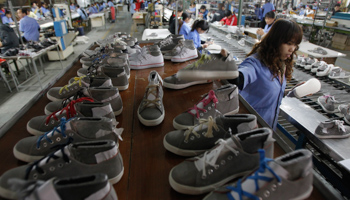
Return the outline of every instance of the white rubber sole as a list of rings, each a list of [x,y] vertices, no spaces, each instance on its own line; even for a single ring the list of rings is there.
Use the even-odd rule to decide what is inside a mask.
[[[129,86],[129,84],[128,84],[124,86],[115,86],[113,87],[117,87],[119,91],[127,90]]]
[[[4,188],[0,187],[0,196],[7,199],[17,199],[16,196],[17,198],[16,192],[9,190],[8,190]]]
[[[117,116],[121,114],[123,110],[123,106],[121,109],[117,111],[113,111],[114,115]]]
[[[82,64],[82,68],[87,69],[93,64],[87,65],[89,64]]]
[[[20,152],[16,150],[15,146],[13,149],[13,153],[15,157],[19,160],[30,163],[31,162],[37,161],[38,160],[44,157],[42,156],[33,156],[26,154]]]
[[[49,100],[54,102],[55,101],[61,101],[64,99],[59,99],[52,96],[48,93],[47,92],[47,97]]]
[[[350,137],[350,134],[346,135],[318,135],[316,132],[315,134],[318,138],[325,139],[341,139]]]
[[[173,178],[171,176],[173,169],[172,169],[169,174],[169,182],[172,188],[176,191],[183,194],[196,195],[203,194],[212,191],[218,187],[222,186],[223,185],[229,181],[239,177],[241,177],[251,172],[251,170],[243,172],[227,177],[224,179],[214,184],[202,187],[194,187],[178,184],[180,183],[175,182]]]
[[[163,144],[165,148],[165,149],[177,155],[188,157],[196,156],[200,154],[205,152],[207,150],[196,150],[198,151],[192,150],[186,150],[180,149],[169,144],[165,139],[165,136],[163,140]]]
[[[46,106],[44,110],[45,115],[49,115],[53,113],[53,112],[50,111],[46,109]]]
[[[167,56],[163,55],[164,60],[171,60],[173,56]]]
[[[122,170],[116,177],[114,177],[110,179],[109,180],[110,183],[113,184],[118,183],[121,179],[124,173],[124,166]]]
[[[233,79],[238,77],[239,75],[238,69],[237,71],[225,71],[219,72],[221,71],[204,71],[200,70],[196,71],[192,70],[187,71],[181,71],[181,70],[177,72],[177,76],[179,79],[186,80],[208,80],[227,79]]]
[[[141,115],[138,112],[138,118],[143,125],[148,126],[156,126],[160,124],[164,120],[165,112],[163,112],[163,113],[158,119],[150,120],[143,119]]]
[[[333,111],[328,110],[323,106],[319,100],[319,98],[317,101],[318,103],[322,108],[325,112],[330,113],[336,113],[337,111],[337,109],[336,109]]]
[[[198,58],[198,55],[192,55],[194,56],[190,56],[185,58],[177,58],[173,57],[171,60],[173,62],[184,62],[194,59]]]
[[[88,74],[83,74],[78,71],[77,72],[77,76],[80,76],[78,77],[83,76],[87,75]]]
[[[311,194],[313,190],[313,186],[311,185],[308,190],[304,193],[294,198],[293,198],[289,200],[300,200],[307,199]]]
[[[31,134],[37,136],[39,136],[45,134],[45,132],[42,132],[34,129],[29,126],[29,121],[27,124],[27,131]]]
[[[151,68],[158,67],[162,67],[164,66],[164,62],[160,63],[154,64],[152,64],[140,66],[136,65],[130,65],[130,69],[136,69],[134,70],[141,69]]]
[[[169,88],[172,89],[182,89],[195,85],[210,83],[213,81],[204,80],[200,80],[198,81],[194,81],[184,84],[173,84],[165,82],[163,82],[163,87]]]

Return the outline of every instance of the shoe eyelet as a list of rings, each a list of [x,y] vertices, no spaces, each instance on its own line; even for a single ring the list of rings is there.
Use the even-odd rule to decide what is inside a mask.
[[[275,185],[274,183],[271,188],[271,191],[276,191],[277,187],[276,183]]]
[[[215,104],[215,103],[213,103],[212,105],[214,108]]]
[[[184,140],[185,143],[188,143],[188,140]]]
[[[282,184],[282,182],[278,182],[278,184],[276,185],[281,186]]]
[[[208,107],[208,110],[211,110],[211,107]]]
[[[192,136],[191,135],[190,140],[194,140],[194,137]]]
[[[47,142],[43,143],[43,147],[47,147],[47,143],[45,143]]]
[[[207,176],[206,175],[202,175],[202,179],[206,179]]]
[[[209,175],[213,173],[214,172],[213,169],[209,169],[208,172]]]
[[[76,87],[75,85],[74,89],[78,89],[77,85]]]
[[[230,154],[227,159],[229,160],[233,160],[231,159],[233,158]]]
[[[74,136],[74,133],[70,133],[69,135],[70,137]]]
[[[61,140],[60,136],[59,138],[58,136],[56,139],[57,142],[60,142]]]
[[[200,113],[200,116],[203,116],[203,113]]]
[[[64,164],[60,163],[58,165],[59,168],[63,167],[63,165]]]
[[[53,119],[51,122],[51,124],[54,124],[55,123]]]
[[[200,138],[201,137],[199,133],[198,135],[195,136],[198,138]]]
[[[53,166],[49,168],[50,171],[54,171],[55,170],[55,166],[54,168]]]
[[[225,160],[221,160],[220,164],[221,162],[221,165],[225,165],[226,163],[226,161]]]
[[[264,193],[264,195],[265,197],[269,197],[270,193],[267,189]]]
[[[55,142],[51,141],[50,144],[53,144]]]
[[[220,165],[215,165],[214,169],[215,167],[216,171],[218,169]]]
[[[38,177],[39,176],[35,173],[34,175],[33,173],[33,179],[37,179]]]

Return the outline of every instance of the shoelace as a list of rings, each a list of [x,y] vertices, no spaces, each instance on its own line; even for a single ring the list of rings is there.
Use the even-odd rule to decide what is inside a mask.
[[[258,170],[254,172],[251,176],[247,177],[247,179],[251,179],[254,180],[255,184],[255,191],[256,191],[260,190],[258,182],[259,181],[271,182],[274,178],[269,177],[260,175],[259,174],[265,173],[266,169],[267,170],[276,178],[279,183],[282,181],[280,177],[274,172],[268,164],[268,162],[270,162],[274,160],[265,157],[265,152],[263,149],[259,149],[258,151],[260,155],[260,164]],[[239,180],[236,185],[236,187],[232,186],[225,187],[228,189],[237,193],[238,193],[240,200],[242,200],[244,196],[254,200],[259,200],[260,198],[252,194],[247,192],[242,189],[242,179],[239,179]],[[230,191],[228,194],[227,192],[227,197],[231,200],[235,200],[232,195]]]
[[[58,112],[58,115],[62,114],[65,110],[66,112],[66,118],[69,119],[74,116],[76,115],[76,111],[74,105],[79,102],[87,101],[94,102],[94,100],[92,98],[88,97],[83,97],[76,100],[72,100],[69,104],[59,111],[54,112],[51,114],[47,116],[45,124],[47,125],[49,122],[51,118],[53,118],[57,121],[59,121],[59,120],[56,115]]]
[[[159,84],[155,85],[149,85],[146,87],[147,95],[146,93],[146,98],[143,100],[146,102],[143,107],[147,107],[154,106],[159,107],[160,105],[160,103],[158,103],[162,100],[158,97],[157,93],[158,91]],[[153,100],[147,99],[147,97],[151,94],[157,97]]]
[[[213,130],[214,128],[217,132],[218,131],[220,130],[217,125],[215,121],[212,116],[209,116],[208,119],[201,119],[199,120],[199,124],[188,128],[188,130],[186,130],[184,134],[185,136],[185,142],[188,141],[190,135],[192,134],[196,136],[198,139],[200,136],[201,135],[196,132],[196,129],[199,130],[199,131],[205,129],[203,128],[207,128],[207,132],[204,135],[204,137],[210,138],[214,137],[213,134]],[[198,129],[195,127],[199,127]],[[205,125],[207,126],[204,126]]]
[[[50,154],[47,156],[37,161],[36,161],[30,165],[29,166],[26,170],[26,172],[25,179],[28,180],[30,172],[33,170],[37,171],[38,173],[43,174],[44,172],[45,171],[41,168],[42,164],[46,164],[50,162],[52,158],[53,159],[56,160],[62,157],[65,163],[69,163],[70,161],[69,157],[65,152],[65,148],[69,147],[66,145],[67,146],[63,147],[59,150]],[[69,142],[71,142],[70,140]]]
[[[172,37],[169,37],[159,43],[159,46],[162,47],[166,46],[172,43]]]
[[[346,132],[345,126],[344,125],[344,121],[340,120],[334,120],[335,125],[337,126],[339,131],[344,132]]]
[[[80,88],[81,86],[82,88],[82,79],[83,79],[87,76],[83,76],[79,77],[74,77],[74,81],[71,83],[66,85],[61,88],[60,87],[59,94],[62,94],[63,90],[67,90],[65,91],[69,92],[69,89],[68,88],[72,86],[73,85],[74,85],[78,84]]]
[[[334,102],[338,102],[335,100],[335,97],[330,95],[324,95],[325,99],[326,97],[325,101],[327,104],[329,99]]]
[[[184,68],[190,69],[193,68],[197,68],[201,65],[207,62],[212,59],[210,55],[206,54],[202,54],[201,58],[197,61],[191,64]]]
[[[202,169],[199,169],[199,171],[202,170],[202,178],[206,178],[206,166],[208,165],[218,169],[219,165],[215,164],[217,160],[220,155],[221,151],[226,148],[227,149],[234,153],[237,156],[239,153],[239,151],[235,149],[228,145],[226,140],[220,139],[215,143],[220,145],[210,151],[206,151],[203,155],[203,157],[195,157],[195,159],[199,159],[194,162],[198,162],[200,163],[196,166],[202,166]]]
[[[54,136],[55,133],[60,133],[64,139],[65,138],[68,136],[65,134],[66,128],[66,123],[73,119],[75,118],[73,118],[67,119],[63,117],[61,120],[60,124],[51,131],[46,132],[45,134],[40,136],[37,141],[36,147],[39,149],[40,147],[40,142],[44,139],[50,143],[53,143],[50,137]],[[52,135],[49,135],[50,134]]]
[[[189,113],[194,116],[195,114],[196,116],[197,120],[198,119],[200,118],[200,114],[199,111],[201,111],[205,112],[208,110],[204,109],[204,107],[207,105],[211,102],[213,102],[215,104],[215,108],[216,108],[216,104],[218,101],[218,100],[215,95],[215,93],[212,89],[208,94],[208,98],[204,98],[198,103],[188,110],[188,114]],[[196,106],[202,102],[203,104],[203,108]],[[190,111],[194,110],[195,112],[196,113],[194,114]]]

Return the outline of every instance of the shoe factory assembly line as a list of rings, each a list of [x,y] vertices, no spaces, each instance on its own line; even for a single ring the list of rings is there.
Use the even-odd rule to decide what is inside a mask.
[[[317,73],[316,70],[305,69],[304,65],[296,64],[293,73],[292,80],[287,83],[287,89],[292,88],[299,83],[317,78],[321,84],[320,90],[312,95],[305,96],[301,98],[285,97],[282,101],[275,138],[282,148],[287,152],[294,149],[307,148],[313,152],[313,161],[316,168],[314,184],[320,188],[326,188],[333,195],[333,198],[344,198],[339,196],[339,191],[348,198],[350,197],[349,189],[350,167],[350,156],[349,152],[350,138],[340,139],[322,139],[316,136],[315,131],[321,122],[330,121],[346,120],[346,118],[338,109],[338,105],[350,103],[349,94],[350,88],[349,77],[340,78],[328,76],[329,72],[325,74]],[[212,23],[210,32],[201,35],[201,40],[206,41],[211,40],[216,44],[227,50],[232,54],[238,64],[242,62],[258,40],[247,35],[240,34],[240,30],[233,34],[227,27],[217,26]],[[309,57],[315,59],[327,61],[334,64],[335,58],[346,56],[344,54],[312,44],[308,42],[302,42],[299,46],[298,57]],[[323,97],[329,97],[336,98],[335,103],[335,109],[330,111],[325,109],[319,99]],[[248,109],[253,114],[258,115],[248,104],[240,95],[240,100]],[[216,50],[206,50],[210,53],[217,53]],[[266,124],[258,117],[260,125]],[[347,75],[349,72],[341,72]]]

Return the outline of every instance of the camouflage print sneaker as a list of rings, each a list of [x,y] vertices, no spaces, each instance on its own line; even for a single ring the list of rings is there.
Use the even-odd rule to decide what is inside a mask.
[[[169,181],[172,188],[178,192],[185,194],[189,194],[193,195],[202,194],[213,190],[236,178],[249,174],[252,170],[259,166],[259,157],[258,150],[262,148],[268,150],[267,157],[273,157],[273,145],[272,130],[264,128],[262,129],[256,129],[252,131],[236,134],[225,140],[220,139],[216,142],[219,144],[212,149],[197,157],[188,159],[172,168],[169,175]]]
[[[17,194],[20,194],[16,197],[19,199],[34,200],[57,199],[67,199],[104,200],[118,200],[117,195],[114,189],[111,185],[108,180],[108,175],[100,173],[102,174],[97,174],[76,176],[65,178],[57,178],[59,177],[52,178],[46,181],[39,180],[27,181],[19,179],[13,179],[9,180],[11,185],[15,188]],[[29,187],[32,190],[28,190]]]
[[[120,115],[123,109],[123,105],[121,97],[117,88],[113,87],[91,87],[87,89],[80,92],[69,98],[80,97],[88,97],[92,98],[95,102],[103,102],[110,103],[112,107],[115,116]],[[62,105],[67,101],[64,100],[62,101],[51,102],[45,106],[45,114],[49,115],[50,114],[59,110],[62,109]]]
[[[185,130],[178,130],[172,131],[165,135],[163,142],[165,148],[169,151],[175,154],[182,156],[195,156],[200,154],[212,148],[216,145],[217,140],[222,139],[226,139],[232,136],[232,134],[235,134],[248,131],[257,128],[257,121],[255,115],[247,114],[239,114],[235,115],[230,115],[222,116],[218,117],[214,120],[210,115],[208,119],[200,119],[200,123],[196,125]]]
[[[315,131],[315,135],[319,138],[325,139],[344,138],[348,138],[350,135],[350,126],[344,125],[344,121],[338,120],[331,120],[333,121],[329,121],[321,122],[318,126]]]
[[[106,117],[112,119],[116,125],[115,115],[114,117],[112,106],[108,103],[91,103],[94,101],[90,98],[85,98],[80,98],[79,101],[73,101],[60,111],[52,113],[51,115],[47,115],[37,116],[31,119],[27,124],[27,128],[28,132],[34,135],[41,135],[51,130],[60,124],[61,118],[69,119],[73,117]],[[84,102],[82,101],[90,101],[90,103]]]
[[[205,95],[202,100],[187,111],[175,117],[173,121],[173,125],[175,129],[186,129],[195,125],[199,123],[199,119],[202,118],[206,119],[211,115],[214,119],[218,115],[230,115],[238,113],[239,109],[238,90],[236,85],[229,84],[215,90],[211,90],[208,94]]]
[[[89,174],[104,173],[108,176],[109,182],[113,184],[118,182],[122,178],[124,171],[123,161],[116,142],[109,140],[98,140],[100,141],[86,142],[82,142],[68,145],[45,157],[35,162],[8,170],[0,178],[0,196],[4,198],[11,199],[16,198],[16,193],[9,183],[9,180],[15,178],[25,180],[41,180],[45,181],[55,177],[66,178],[74,176],[80,176]]]
[[[51,131],[47,132],[43,135],[39,136],[33,136],[24,138],[17,142],[13,150],[14,156],[18,159],[27,162],[33,162],[40,159],[45,156],[52,152],[57,150],[61,146],[67,144],[71,142],[75,143],[78,142],[90,141],[103,140],[112,140],[118,142],[118,139],[121,139],[121,135],[123,130],[122,128],[119,129],[115,127],[115,124],[112,119],[106,118],[94,118],[90,117],[86,118],[82,117],[78,117],[76,118],[72,118],[66,121],[65,117],[60,119],[60,124]]]
[[[312,155],[310,151],[305,149],[302,149],[293,151],[275,159],[276,160],[265,158],[264,150],[259,150],[260,158],[260,162],[259,166],[251,175],[239,180],[235,183],[218,188],[205,197],[204,200],[220,200],[243,199],[262,199],[266,200],[289,199],[306,199],[311,195],[313,188],[313,182]]]
[[[62,87],[54,87],[50,89],[47,93],[47,98],[52,101],[61,101],[75,95],[77,93],[84,90],[89,87],[111,87],[113,82],[109,79],[95,79],[94,77],[86,76],[81,76],[83,77],[78,77],[74,78],[74,81]]]

